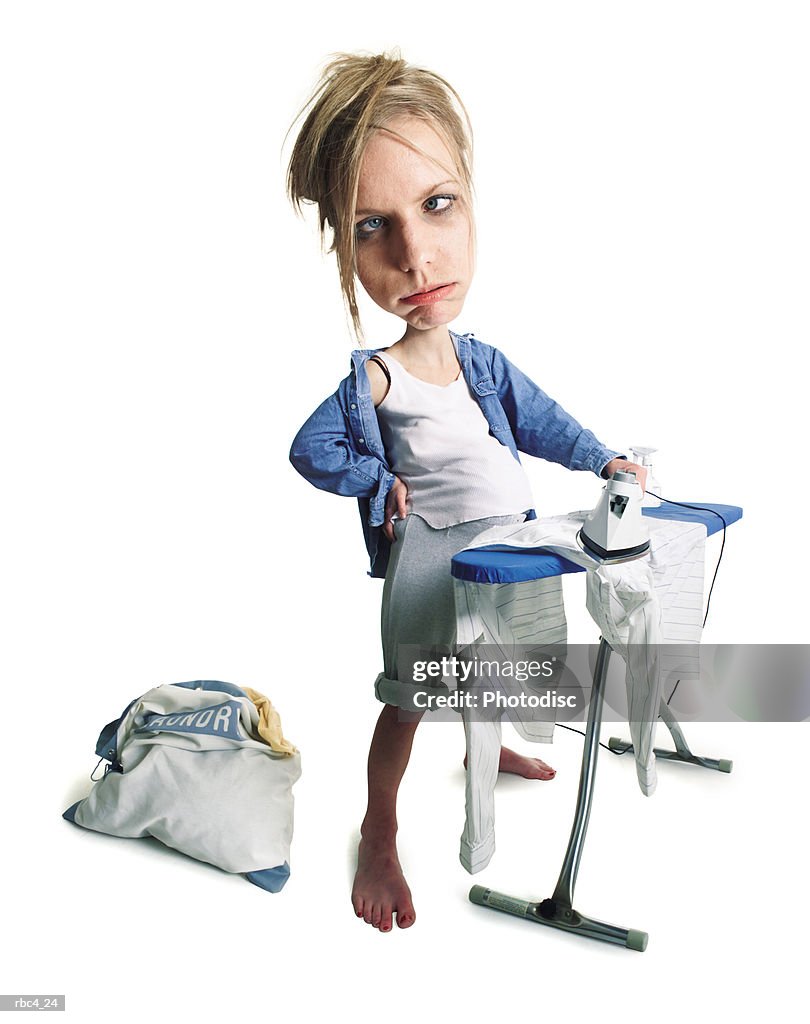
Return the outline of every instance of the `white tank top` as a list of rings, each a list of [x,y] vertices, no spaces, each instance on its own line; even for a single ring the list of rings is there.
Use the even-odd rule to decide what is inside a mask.
[[[434,385],[414,377],[394,357],[386,353],[380,358],[389,369],[391,379],[388,392],[376,409],[382,438],[391,468],[408,486],[408,511],[418,514],[436,529],[485,517],[523,513],[534,505],[526,472],[508,448],[490,434],[488,422],[462,374],[448,386]]]

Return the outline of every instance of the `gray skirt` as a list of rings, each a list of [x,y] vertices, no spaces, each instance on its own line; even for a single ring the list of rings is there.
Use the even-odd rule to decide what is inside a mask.
[[[488,517],[438,529],[432,527],[418,515],[413,513],[394,523],[395,542],[392,546],[382,594],[381,626],[384,669],[375,682],[375,694],[380,701],[413,711],[414,685],[410,682],[400,682],[398,678],[398,650],[401,645],[417,645],[425,650],[425,656],[438,657],[452,653],[456,632],[455,602],[450,566],[452,556],[471,544],[475,537],[491,526],[521,523],[526,519],[523,514]]]

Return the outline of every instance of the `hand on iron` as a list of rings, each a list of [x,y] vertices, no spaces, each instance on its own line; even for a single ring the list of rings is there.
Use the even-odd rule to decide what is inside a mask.
[[[383,532],[391,544],[395,541],[393,519],[394,514],[403,519],[407,514],[406,502],[408,490],[406,484],[399,478],[395,476],[393,485],[386,498],[385,511],[383,526]]]
[[[622,458],[614,458],[605,466],[603,471],[607,478],[611,476],[618,470],[633,472],[636,476],[637,480],[641,487],[643,493],[646,489],[647,468]]]

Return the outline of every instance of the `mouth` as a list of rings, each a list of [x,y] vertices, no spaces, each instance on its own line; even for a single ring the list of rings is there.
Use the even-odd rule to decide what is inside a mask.
[[[401,301],[410,305],[425,305],[440,301],[445,298],[448,297],[454,287],[453,283],[438,286],[432,289],[420,292],[404,297]]]

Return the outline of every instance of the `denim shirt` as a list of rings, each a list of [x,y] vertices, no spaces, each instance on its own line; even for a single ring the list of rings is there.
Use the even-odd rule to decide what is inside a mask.
[[[386,498],[395,481],[382,442],[365,363],[371,355],[384,349],[353,350],[350,373],[339,385],[335,393],[321,403],[296,434],[289,455],[293,465],[312,485],[335,494],[357,497],[373,577],[384,577],[391,547],[382,530]],[[476,339],[472,334],[460,335],[450,332],[465,379],[489,425],[490,433],[509,448],[519,462],[518,450],[575,470],[589,470],[599,475],[606,464],[619,454],[605,447],[495,348]],[[526,519],[536,519],[536,512],[529,508]]]

